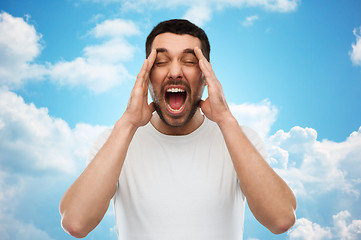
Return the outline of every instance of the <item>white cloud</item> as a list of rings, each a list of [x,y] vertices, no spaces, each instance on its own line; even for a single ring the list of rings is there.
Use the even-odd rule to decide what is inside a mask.
[[[36,227],[31,223],[25,223],[20,221],[16,219],[11,215],[7,214],[1,214],[0,212],[0,235],[2,240],[31,240],[35,239],[42,240],[53,240],[46,232]]]
[[[310,220],[304,218],[298,219],[294,227],[288,234],[291,240],[319,240],[334,239],[351,240],[360,239],[361,235],[361,220],[355,220],[349,221],[351,214],[347,211],[342,211],[332,217],[333,219],[333,227],[321,227],[319,224],[311,222]]]
[[[353,31],[354,36],[355,34],[356,40],[356,44],[352,43],[352,50],[349,54],[352,62],[354,65],[358,65],[361,66],[361,31],[361,27],[359,27],[358,31],[358,33],[356,27]]]
[[[90,31],[88,35],[104,41],[98,45],[91,45],[84,48],[84,55],[71,61],[62,60],[54,64],[49,63],[41,65],[33,63],[34,59],[40,54],[43,47],[41,43],[41,34],[37,32],[33,25],[31,25],[22,18],[16,18],[7,13],[3,12],[0,15],[0,86],[6,87],[10,89],[15,89],[21,87],[29,80],[43,80],[46,76],[53,82],[63,86],[78,87],[78,86],[86,88],[96,93],[101,93],[127,80],[135,78],[127,71],[123,63],[133,59],[136,48],[125,39],[131,36],[141,34],[136,24],[130,21],[120,19],[106,20],[98,24]]]
[[[295,126],[288,133],[281,129],[271,136],[267,137],[271,126],[276,119],[277,109],[267,100],[258,104],[252,104],[230,105],[231,110],[237,118],[239,122],[249,122],[256,125],[252,127],[266,137],[266,143],[268,150],[270,164],[283,179],[288,183],[295,193],[301,206],[305,207],[310,203],[316,209],[323,204],[328,193],[332,193],[333,199],[332,200],[342,206],[346,206],[351,202],[357,202],[361,191],[361,165],[359,164],[361,160],[361,126],[358,130],[351,133],[348,138],[341,142],[337,142],[326,140],[317,140],[317,130],[311,128]],[[333,216],[333,223],[332,227],[320,225],[305,218],[298,219],[296,224],[289,233],[290,239],[322,240],[331,239],[359,239],[361,236],[361,220],[351,220],[349,211],[343,211]],[[319,212],[311,214],[325,216],[321,208]],[[308,209],[299,209],[300,213],[308,212]],[[350,204],[349,207],[356,208]]]
[[[72,61],[68,62],[65,61],[59,62],[50,68],[51,70],[50,76],[52,80],[58,84],[63,86],[78,87],[83,87],[87,88],[95,93],[100,93],[104,92],[126,80],[130,79],[131,76],[126,69],[122,64],[114,65],[116,64],[109,64],[98,62],[93,62],[86,58],[79,57]]]
[[[349,224],[347,224],[347,220],[351,217],[351,214],[346,210],[347,211],[342,211],[337,214],[333,216],[334,226],[335,235],[336,235],[338,239],[349,240],[360,239],[361,237],[361,220],[354,220]]]
[[[258,15],[252,15],[254,16],[245,17],[247,18],[243,21],[242,25],[246,27],[249,27],[253,25],[255,23],[253,22],[259,19]]]
[[[331,236],[331,231],[328,227],[324,228],[322,228],[319,224],[315,223],[313,223],[307,219],[303,218],[299,219],[298,219],[292,231],[289,232],[290,239],[293,240],[320,240],[331,239],[332,235]]]
[[[97,38],[109,38],[107,37],[114,38],[123,38],[129,36],[137,35],[141,33],[140,32],[136,24],[133,22],[129,20],[119,19],[115,19],[111,20],[106,20],[99,24],[97,24],[95,28],[89,32]]]
[[[360,175],[361,167],[359,163],[361,159],[361,127],[357,132],[353,132],[345,141],[339,143],[326,140],[318,141],[316,129],[308,128],[303,128],[295,126],[288,133],[281,130],[277,132],[267,140],[267,144],[272,165],[283,178],[290,184],[298,196],[319,196],[320,194],[334,190],[338,190],[348,194],[354,197],[358,197],[360,193],[359,185],[361,181]]]
[[[295,11],[301,2],[301,0],[256,0],[258,1],[250,0],[177,0],[109,0],[88,0],[94,2],[107,4],[114,3],[122,4],[122,9],[127,10],[146,11],[150,8],[157,9],[176,9],[180,7],[189,8],[184,16],[184,18],[191,20],[200,25],[203,25],[210,20],[213,13],[213,11],[220,11],[226,8],[234,8],[257,7],[265,9],[266,11],[283,12],[290,12]]]
[[[69,183],[69,179],[77,177],[84,168],[89,149],[93,142],[107,127],[99,126],[92,126],[88,124],[78,124],[72,130],[64,120],[49,116],[47,108],[38,108],[33,104],[26,104],[20,96],[3,88],[0,88],[0,205],[0,233],[1,239],[21,240],[30,239],[52,240],[46,231],[39,226],[44,226],[42,221],[46,218],[53,215],[58,202],[54,202],[54,196],[65,190]],[[26,220],[31,211],[37,214],[31,217],[32,221]],[[33,201],[38,204],[31,204],[31,209],[25,210]],[[50,204],[52,208],[48,209]]]
[[[119,39],[113,39],[106,42],[101,45],[94,45],[88,46],[84,48],[84,58],[90,62],[99,63],[99,64],[103,63],[110,64],[114,63],[123,62],[132,59],[135,51],[135,48],[127,42],[123,40]]]
[[[162,8],[164,7],[168,8],[182,6],[191,7],[194,5],[207,4],[213,9],[220,9],[228,7],[260,7],[270,11],[284,12],[288,12],[296,10],[301,1],[299,0],[264,0],[260,1],[248,0],[207,0],[209,1],[201,0],[162,0],[134,0],[115,0],[112,2],[119,2],[123,3],[123,6],[136,9],[136,8],[148,6],[152,6],[155,8]],[[104,2],[99,0],[96,0],[96,2]],[[109,0],[103,1],[109,3]]]
[[[41,43],[41,34],[37,33],[33,25],[31,25],[22,18],[16,18],[5,12],[1,12],[0,15],[0,86],[6,86],[10,88],[14,88],[21,87],[27,80],[32,79],[41,78],[46,71],[44,66],[33,63],[34,59],[39,55],[43,47]]]
[[[4,89],[0,89],[0,120],[1,124],[0,131],[0,148],[1,152],[0,161],[0,167],[8,172],[18,173],[37,174],[49,171],[53,171],[67,173],[77,173],[84,162],[86,158],[85,150],[90,146],[92,140],[104,127],[97,126],[93,127],[85,124],[80,124],[76,125],[75,129],[71,129],[63,119],[49,117],[47,108],[36,108],[34,104],[26,104],[22,98],[11,92]],[[85,133],[89,137],[86,139],[82,137]],[[83,163],[78,160],[83,159]]]
[[[50,67],[51,80],[61,85],[65,85],[73,87],[80,86],[85,87],[96,93],[101,93],[123,82],[134,78],[127,70],[124,66],[123,63],[132,59],[136,48],[127,42],[124,38],[131,36],[141,34],[134,22],[118,19],[106,20],[101,23],[96,25],[89,33],[96,38],[106,39],[101,45],[92,45],[84,47],[84,56],[76,58],[72,61],[62,61],[55,64]]]
[[[270,130],[271,126],[275,122],[278,111],[276,107],[271,104],[269,100],[265,100],[257,104],[251,103],[245,103],[237,105],[235,104],[230,104],[229,106],[232,113],[238,121],[240,125],[245,125],[250,127],[258,133],[262,139],[265,139]]]
[[[190,8],[185,14],[183,18],[186,19],[199,26],[202,26],[211,19],[212,12],[210,8],[207,4],[202,4],[200,5],[195,5],[190,7]]]
[[[279,12],[290,12],[295,11],[301,2],[301,0],[279,0],[271,1],[273,0],[266,1],[255,1],[249,0],[249,2],[255,2],[255,6],[260,5],[262,6],[263,5],[267,10]]]
[[[1,55],[6,55],[6,58],[11,60],[16,61],[26,62],[31,61],[39,54],[41,50],[41,46],[40,41],[42,36],[36,32],[35,28],[31,25],[24,21],[24,19],[12,17],[12,16],[5,12],[0,12],[0,30],[1,34],[0,37]],[[4,58],[0,59],[3,60]]]

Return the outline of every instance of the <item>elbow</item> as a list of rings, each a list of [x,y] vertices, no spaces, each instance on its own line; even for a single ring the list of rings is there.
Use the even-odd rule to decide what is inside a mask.
[[[277,234],[281,234],[286,232],[292,227],[293,227],[296,221],[296,216],[295,212],[297,207],[297,203],[296,198],[292,194],[293,197],[291,202],[290,203],[289,207],[285,208],[281,211],[280,212],[274,220],[274,223],[271,228],[269,228],[272,233]]]
[[[83,225],[79,223],[79,221],[69,219],[65,217],[62,217],[61,223],[63,230],[72,236],[76,238],[83,238],[87,236],[89,232]]]
[[[275,221],[274,223],[269,229],[272,233],[277,234],[281,234],[286,232],[287,231],[295,224],[296,218],[294,211],[292,211],[288,214],[283,216],[278,217]]]

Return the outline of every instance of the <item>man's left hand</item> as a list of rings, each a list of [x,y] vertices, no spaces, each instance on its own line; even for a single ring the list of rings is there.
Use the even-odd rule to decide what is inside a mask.
[[[207,118],[215,122],[219,125],[225,120],[232,118],[234,118],[230,111],[230,110],[226,101],[220,81],[217,78],[214,72],[210,63],[204,56],[201,50],[197,46],[194,51],[199,61],[199,66],[205,78],[208,89],[208,97],[205,101],[201,100],[200,106],[202,111]]]

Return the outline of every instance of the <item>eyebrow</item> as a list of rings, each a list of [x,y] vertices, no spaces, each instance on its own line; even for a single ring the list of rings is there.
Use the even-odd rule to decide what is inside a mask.
[[[186,48],[188,49],[183,50],[183,53],[187,53],[192,54],[195,56],[195,54],[194,49]]]
[[[183,53],[190,54],[194,54],[192,55],[196,56],[194,50],[195,49],[188,48],[186,49],[185,50],[184,48]],[[168,53],[168,50],[165,48],[158,48],[156,49],[157,53]]]
[[[169,51],[165,48],[158,48],[156,49],[157,53],[162,53],[167,52]]]

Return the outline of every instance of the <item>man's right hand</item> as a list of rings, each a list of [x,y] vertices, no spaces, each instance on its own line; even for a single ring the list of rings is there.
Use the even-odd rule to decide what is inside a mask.
[[[153,66],[156,56],[156,50],[153,50],[145,61],[138,75],[133,89],[131,93],[127,107],[122,117],[122,119],[130,124],[135,128],[146,125],[150,121],[152,114],[155,110],[154,103],[148,104],[148,88],[149,78],[150,72]]]
[[[156,57],[156,51],[152,51],[148,58],[145,61],[138,75],[128,103],[127,109],[121,118],[114,127],[112,133],[91,162],[75,182],[71,185],[62,198],[59,208],[62,218],[62,227],[71,235],[79,238],[83,238],[98,225],[109,207],[109,203],[116,191],[117,184],[130,142],[137,128],[146,124],[150,121],[154,107],[154,103],[148,104],[147,100],[148,94],[148,89],[149,75]]]

